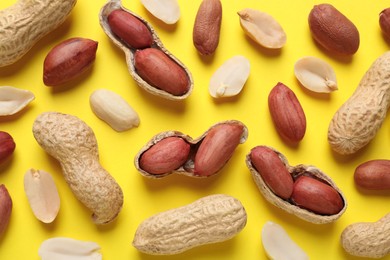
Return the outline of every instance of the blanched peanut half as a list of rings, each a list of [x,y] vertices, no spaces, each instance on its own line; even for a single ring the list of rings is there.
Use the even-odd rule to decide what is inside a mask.
[[[45,171],[39,170],[30,169],[25,173],[24,178],[24,189],[31,208],[33,212],[37,219],[45,223],[49,223],[53,222],[57,215],[59,211],[60,205],[60,198],[54,181],[51,175]]]
[[[152,0],[141,0],[141,2],[146,9],[154,16],[160,20],[167,24],[174,24],[179,20],[180,16],[180,8],[177,0],[158,0],[160,1]]]
[[[228,60],[217,69],[210,79],[209,90],[210,95],[214,98],[217,98],[234,96],[240,93],[244,86],[249,76],[250,70],[250,65],[249,60],[242,56],[234,56]]]
[[[240,19],[240,24],[243,29],[248,36],[256,42],[266,48],[275,49],[281,48],[285,45],[287,38],[285,33],[283,29],[279,23],[270,15],[264,12],[249,8],[247,8],[238,12]]]
[[[32,101],[35,99],[35,95],[30,91],[17,88],[9,86],[1,86],[0,89],[0,116],[6,116],[15,114],[20,111],[24,108]]]
[[[262,240],[263,246],[269,259],[276,260],[281,260],[285,259],[292,260],[308,260],[309,258],[305,252],[292,240],[282,226],[279,225],[270,221],[269,221],[264,224],[262,231]]]
[[[98,251],[100,250],[100,246],[96,243],[87,241],[81,241],[69,238],[61,237],[57,237],[44,240],[39,248],[38,253],[42,260],[102,260],[102,255]]]
[[[140,121],[139,116],[131,106],[118,94],[109,90],[104,89],[100,89],[93,92],[90,97],[90,104],[91,108],[97,117],[109,124],[112,128],[118,132],[128,130],[139,125]]]
[[[309,56],[300,59],[295,63],[294,70],[295,75],[299,82],[306,88],[312,91],[320,93],[329,93],[333,91],[338,89],[336,75],[332,67],[328,63],[318,58]]]

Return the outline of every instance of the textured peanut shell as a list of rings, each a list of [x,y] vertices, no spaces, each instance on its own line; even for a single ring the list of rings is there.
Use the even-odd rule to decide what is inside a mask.
[[[246,159],[246,164],[258,188],[266,200],[275,206],[306,221],[316,224],[324,224],[333,222],[337,220],[345,211],[347,207],[347,202],[345,197],[341,191],[332,180],[331,178],[324,173],[319,169],[311,165],[305,165],[301,164],[294,166],[290,166],[286,157],[278,151],[271,147],[268,147],[277,153],[293,177],[303,174],[308,174],[321,180],[327,183],[332,187],[339,193],[342,198],[344,202],[344,206],[342,210],[338,213],[333,215],[320,215],[308,210],[299,207],[293,204],[286,200],[284,200],[273,193],[272,191],[267,185],[263,179],[260,174],[252,164],[250,158],[250,153],[247,154]]]
[[[328,140],[332,149],[337,152],[344,155],[353,154],[365,146],[375,137],[385,118],[390,104],[390,51],[387,51],[376,60],[367,71],[361,80],[358,86],[350,98],[337,110],[330,123],[328,131]]]
[[[98,147],[95,135],[90,127],[80,119],[72,115],[65,114],[54,112],[46,112],[39,115],[34,122],[33,127],[33,133],[36,140],[41,147],[49,154],[59,161],[62,169],[64,178],[79,201],[83,203],[87,208],[93,212],[93,221],[97,224],[104,224],[113,221],[119,213],[123,204],[123,194],[121,188],[111,175],[100,165],[99,160]]]
[[[191,204],[159,213],[143,221],[137,228],[133,241],[133,246],[142,252],[155,255],[168,255],[177,254],[198,246],[225,241],[234,237],[245,227],[247,220],[247,215],[243,206],[239,200],[228,195],[220,194],[216,194],[207,196],[197,200]]]
[[[126,61],[128,68],[129,73],[136,82],[139,87],[152,94],[169,100],[182,100],[187,98],[192,92],[194,86],[193,79],[192,75],[186,66],[166,49],[159,38],[153,27],[144,19],[138,15],[131,11],[127,9],[122,5],[121,0],[109,0],[101,9],[99,14],[99,18],[100,24],[103,30],[107,35],[112,42],[123,51],[126,57]],[[112,11],[118,9],[123,10],[131,14],[137,18],[146,25],[152,34],[153,38],[152,48],[157,48],[164,52],[167,56],[184,69],[188,77],[189,85],[189,90],[185,94],[177,96],[171,94],[167,92],[157,88],[153,86],[140,77],[137,72],[134,65],[134,54],[136,50],[128,47],[123,41],[112,32],[108,23],[108,16]]]
[[[237,123],[243,126],[244,130],[240,141],[241,144],[247,140],[248,136],[248,130],[246,126],[242,122],[235,120],[228,120],[226,121],[222,121],[213,125],[199,137],[194,139],[188,135],[185,134],[179,131],[173,131],[175,130],[161,132],[152,137],[139,151],[136,155],[134,159],[134,163],[136,168],[140,173],[142,175],[149,178],[161,178],[173,174],[178,174],[185,175],[190,177],[199,178],[206,178],[214,175],[219,173],[219,171],[212,175],[205,176],[199,175],[194,175],[194,160],[195,150],[197,149],[198,145],[204,138],[211,129],[216,126],[222,124]],[[163,174],[151,174],[142,169],[139,164],[140,158],[142,154],[155,144],[161,140],[165,138],[170,136],[181,137],[192,146],[189,158],[185,164],[179,168],[174,171]]]
[[[13,5],[0,11],[0,67],[2,67],[13,64],[24,56],[39,40],[62,24],[70,14],[77,1],[75,0],[20,0]]]
[[[376,258],[380,258],[384,257],[390,253],[390,212],[375,222],[360,222],[351,224],[344,229],[341,235],[341,242],[342,246],[349,254],[360,257]]]

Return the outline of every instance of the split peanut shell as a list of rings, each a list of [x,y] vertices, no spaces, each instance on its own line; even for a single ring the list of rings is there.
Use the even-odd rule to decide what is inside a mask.
[[[142,175],[149,178],[161,178],[167,176],[171,174],[178,174],[185,175],[190,177],[199,178],[206,178],[218,174],[225,164],[228,162],[232,155],[228,156],[226,161],[224,161],[219,169],[208,174],[197,174],[197,170],[195,166],[196,155],[202,143],[205,139],[207,135],[215,129],[225,125],[237,125],[242,127],[242,131],[239,137],[239,144],[243,143],[247,140],[248,134],[248,130],[246,126],[241,122],[237,120],[226,120],[213,125],[205,132],[199,137],[195,139],[179,131],[173,131],[175,130],[161,132],[152,137],[140,150],[136,155],[134,159],[134,163],[136,168],[139,172]],[[142,168],[141,163],[142,156],[150,149],[155,145],[167,138],[172,138],[170,137],[182,138],[185,142],[189,144],[190,150],[188,154],[187,159],[181,166],[177,168],[163,173],[155,174],[149,172]]]
[[[152,94],[169,100],[182,100],[187,98],[191,93],[194,85],[192,75],[186,66],[165,48],[154,29],[146,20],[133,12],[127,9],[122,5],[121,0],[109,0],[101,9],[99,15],[100,24],[104,31],[112,42],[125,53],[128,70],[130,74],[136,82],[139,87]],[[153,40],[151,47],[159,50],[166,54],[170,59],[185,71],[188,79],[188,90],[186,93],[179,95],[174,95],[156,87],[148,82],[140,76],[135,67],[135,52],[140,49],[135,49],[128,46],[123,40],[113,33],[108,22],[108,15],[115,10],[122,10],[132,15],[141,21],[149,30],[152,34]]]
[[[306,221],[316,224],[324,224],[336,221],[345,211],[347,207],[347,200],[339,188],[335,184],[332,179],[315,166],[301,164],[294,166],[289,166],[287,158],[283,154],[271,147],[268,147],[276,153],[289,171],[294,179],[298,178],[300,176],[309,176],[319,180],[329,185],[337,191],[342,199],[344,204],[343,208],[336,214],[330,215],[321,215],[293,204],[290,200],[286,200],[279,197],[270,189],[258,171],[251,162],[250,151],[246,157],[246,164],[259,190],[267,201],[277,207]]]

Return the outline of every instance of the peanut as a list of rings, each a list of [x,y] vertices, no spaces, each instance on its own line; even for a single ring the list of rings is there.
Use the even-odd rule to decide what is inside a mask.
[[[316,42],[325,49],[330,52],[339,55],[352,55],[357,52],[360,44],[360,39],[359,32],[355,25],[343,14],[333,6],[329,4],[320,4],[314,6],[309,15],[308,20],[310,30],[313,37]]]
[[[379,23],[381,30],[383,34],[386,38],[390,39],[390,8],[386,8],[382,10],[379,15]]]
[[[17,88],[9,86],[1,86],[0,89],[0,116],[8,116],[13,115],[19,112],[24,109],[27,105],[35,99],[35,95],[30,91]]]
[[[16,145],[12,136],[8,133],[4,131],[0,131],[0,164],[4,163],[7,159],[11,157],[14,152]]]
[[[49,154],[59,161],[63,172],[63,175],[77,199],[93,212],[93,221],[97,224],[104,224],[113,221],[119,213],[123,204],[123,195],[122,190],[114,179],[100,164],[96,138],[91,128],[84,122],[75,116],[54,112],[46,112],[39,115],[35,120],[33,126],[33,133],[36,140],[41,147]]]
[[[50,86],[57,86],[68,82],[78,77],[90,68],[95,60],[98,43],[95,41],[89,39],[76,37],[68,39],[60,43],[50,50],[50,51],[45,58],[43,68],[43,80],[45,85]]]
[[[293,191],[291,197],[292,201],[299,206],[319,214],[327,215],[331,215],[339,213],[343,209],[344,205],[343,200],[338,192],[333,188],[329,185],[317,179],[311,177],[305,176],[301,176],[294,182]]]
[[[193,31],[193,43],[195,47],[201,55],[209,55],[213,54],[218,46],[219,42],[221,25],[222,19],[222,5],[220,0],[203,0],[200,5],[195,19]]]
[[[144,170],[152,174],[164,174],[173,171],[181,166],[185,163],[188,158],[190,151],[190,144],[186,142],[183,138],[173,136],[165,138],[158,142],[145,152],[141,155],[139,163],[140,167]]]
[[[189,91],[189,80],[185,71],[176,63],[172,59],[159,49],[152,48],[148,48],[143,50],[136,50],[134,57],[134,65],[137,72],[141,77],[150,84],[158,88],[177,96],[183,95]]]
[[[359,222],[348,225],[341,233],[341,243],[346,252],[354,256],[362,257],[375,258],[380,258],[384,257],[390,253],[390,212],[375,222]]]
[[[278,154],[273,150],[265,146],[257,146],[251,150],[250,155],[250,159],[254,167],[258,171],[265,182],[274,193],[283,199],[289,199],[292,193],[293,189],[293,179],[291,175],[283,161],[279,158]]]
[[[293,143],[297,143],[302,140],[305,134],[306,130],[306,119],[305,114],[301,105],[298,99],[293,91],[284,84],[279,82],[270,92],[268,98],[268,102],[269,110],[277,131],[283,139],[289,142]]]
[[[202,176],[208,176],[212,175],[221,169],[231,157],[236,148],[240,144],[244,131],[243,125],[235,123],[231,124],[222,124],[215,127],[210,130],[202,141],[196,153],[194,161],[194,174]]]
[[[374,190],[390,190],[390,160],[371,160],[365,162],[361,164],[355,169],[354,176],[354,180],[356,185],[365,189]]]
[[[60,205],[60,200],[57,188],[53,178],[50,174],[42,170],[38,170],[30,169],[25,173],[24,180],[24,189],[31,208],[36,218],[44,223],[50,223],[54,221],[59,211]]]
[[[165,23],[169,25],[174,24],[179,20],[180,16],[180,8],[179,4],[177,0],[166,0],[162,1],[146,0],[141,0],[142,5],[155,17]]]
[[[385,119],[390,102],[390,51],[387,51],[376,60],[367,71],[361,80],[358,86],[352,95],[337,111],[334,115],[330,123],[328,131],[328,140],[333,150],[341,154],[353,154],[369,143],[375,136]]]
[[[8,191],[4,184],[1,184],[0,187],[0,235],[2,235],[5,231],[8,225],[11,216],[13,204],[12,200]]]
[[[139,19],[133,15],[120,9],[116,9],[109,14],[107,18],[110,28],[113,32],[116,35],[125,42],[128,46],[132,48],[139,49],[146,48],[151,46],[153,42],[153,38],[152,34],[147,26]]]
[[[0,32],[1,36],[0,41],[0,67],[2,67],[13,64],[19,60],[41,39],[49,33],[53,31],[57,28],[64,22],[71,12],[76,3],[76,0],[19,0],[13,5],[0,11],[1,22],[0,23]]]
[[[207,244],[225,241],[232,238],[236,235],[245,227],[247,220],[246,212],[240,201],[230,196],[221,194],[216,194],[201,198],[187,205],[159,213],[143,221],[137,228],[133,241],[133,246],[142,252],[155,255],[171,255],[180,253],[195,247]]]

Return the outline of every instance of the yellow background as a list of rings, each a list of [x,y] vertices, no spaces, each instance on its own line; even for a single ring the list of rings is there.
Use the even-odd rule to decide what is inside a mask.
[[[177,25],[166,25],[154,18],[142,5],[140,1],[123,0],[123,5],[149,21],[167,48],[189,68],[193,75],[195,84],[194,90],[187,100],[181,102],[167,101],[147,93],[136,85],[128,72],[123,52],[111,42],[100,26],[98,14],[106,0],[79,0],[70,16],[63,25],[40,41],[16,64],[0,69],[0,84],[31,90],[37,98],[22,112],[15,116],[0,119],[0,129],[13,135],[17,147],[11,161],[0,168],[0,183],[4,183],[11,194],[14,204],[12,215],[8,228],[0,239],[0,260],[38,259],[38,248],[45,239],[61,236],[98,242],[104,259],[267,259],[259,236],[266,220],[281,224],[295,242],[313,259],[359,259],[346,254],[340,244],[340,234],[347,225],[362,221],[375,221],[389,212],[389,192],[368,192],[357,189],[353,181],[353,173],[357,165],[371,159],[390,159],[390,119],[386,120],[373,141],[353,156],[340,156],[332,151],[327,141],[327,129],[332,116],[339,107],[353,92],[365,72],[376,58],[389,49],[389,43],[383,38],[379,26],[379,12],[389,5],[388,1],[329,1],[356,25],[360,33],[360,49],[351,59],[342,59],[333,57],[322,51],[312,40],[306,19],[313,5],[323,2],[313,0],[233,1],[224,0],[220,42],[215,54],[207,58],[200,57],[192,43],[192,28],[200,1],[179,0],[181,16]],[[124,191],[124,207],[115,222],[105,226],[96,226],[90,219],[91,214],[73,195],[62,177],[58,162],[48,156],[36,142],[31,130],[34,119],[44,111],[57,111],[78,116],[93,128],[98,140],[101,164],[113,175]],[[245,164],[245,155],[255,146],[264,144],[271,146],[283,153],[291,164],[313,164],[330,176],[345,194],[349,205],[342,217],[332,224],[316,225],[301,220],[268,203],[258,190]],[[224,193],[236,197],[243,203],[248,215],[247,225],[236,237],[226,242],[199,247],[175,256],[149,256],[138,252],[131,244],[136,228],[143,220],[156,213],[188,204],[201,197],[216,193]],[[249,128],[249,137],[247,142],[239,146],[231,159],[219,174],[205,180],[176,175],[156,180],[147,179],[139,174],[133,164],[134,156],[153,135],[165,130],[177,130],[196,138],[217,122],[230,119],[240,120]],[[96,60],[92,70],[68,88],[53,89],[45,86],[42,80],[42,67],[45,56],[54,45],[68,38],[77,36],[89,38],[99,42]],[[290,87],[299,99],[307,117],[307,130],[304,138],[296,148],[288,145],[281,140],[275,129],[269,114],[267,100],[269,91],[279,81]],[[23,189],[23,176],[29,168],[42,169],[52,174],[59,190],[62,208],[53,224],[43,224],[33,216]],[[89,95],[98,88],[107,88],[121,95],[139,114],[141,121],[140,127],[121,133],[116,132],[94,115],[89,105]],[[260,47],[248,38],[240,27],[237,11],[249,7],[269,13],[281,24],[287,35],[287,44],[279,51],[270,51]],[[235,55],[243,55],[250,60],[251,72],[245,87],[237,97],[216,101],[208,94],[208,82],[215,70],[229,58]],[[318,57],[329,63],[336,73],[340,90],[329,94],[318,94],[305,90],[297,81],[293,72],[294,63],[300,58],[309,55]],[[16,1],[2,0],[0,9],[12,5]]]

